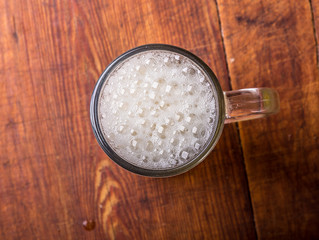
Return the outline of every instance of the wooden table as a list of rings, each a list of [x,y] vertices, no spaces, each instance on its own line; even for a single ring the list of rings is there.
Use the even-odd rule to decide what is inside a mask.
[[[0,239],[258,239],[319,239],[319,121],[319,79],[318,68],[319,0],[265,0],[167,1],[147,0],[143,1],[121,0],[114,1],[46,0],[0,0],[0,80]],[[277,89],[281,98],[281,112],[265,119],[226,125],[221,138],[215,149],[203,163],[187,173],[172,178],[152,179],[135,175],[119,167],[108,158],[99,147],[91,129],[89,114],[89,102],[94,85],[102,71],[115,57],[129,49],[147,43],[167,43],[185,48],[202,58],[216,73],[224,90],[252,87],[271,87]]]

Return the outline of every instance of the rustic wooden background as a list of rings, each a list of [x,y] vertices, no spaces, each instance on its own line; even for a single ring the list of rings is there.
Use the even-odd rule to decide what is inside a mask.
[[[146,0],[142,1],[124,0],[111,1],[55,0],[0,0],[0,239],[319,239],[319,121],[319,80],[318,67],[319,1],[315,0],[224,0],[168,1]],[[215,149],[205,161],[189,172],[173,178],[151,179],[132,174],[122,169],[106,157],[96,142],[91,129],[89,117],[89,103],[94,84],[106,66],[118,55],[129,49],[147,43],[164,43],[176,45],[189,50],[201,57],[216,73],[224,90],[252,87],[271,87],[277,89],[281,98],[281,113],[265,119],[226,125],[222,136]]]

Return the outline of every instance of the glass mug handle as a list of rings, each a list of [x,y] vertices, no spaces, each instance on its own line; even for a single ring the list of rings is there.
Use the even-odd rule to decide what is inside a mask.
[[[229,123],[254,119],[266,117],[266,116],[277,113],[280,109],[279,96],[276,90],[268,88],[246,88],[248,89],[243,89],[231,91],[225,91],[224,94],[225,104],[226,110],[225,123]]]

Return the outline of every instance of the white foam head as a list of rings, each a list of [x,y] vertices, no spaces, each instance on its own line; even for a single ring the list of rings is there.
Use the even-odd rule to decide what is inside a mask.
[[[104,137],[112,149],[123,159],[136,166],[148,169],[166,169],[180,166],[192,160],[203,150],[213,133],[216,120],[216,93],[205,72],[191,60],[182,55],[162,50],[153,50],[140,53],[128,58],[118,65],[107,78],[101,91],[98,111],[100,124]]]

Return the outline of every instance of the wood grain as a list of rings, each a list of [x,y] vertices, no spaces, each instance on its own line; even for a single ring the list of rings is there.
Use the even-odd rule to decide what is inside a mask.
[[[243,148],[258,237],[262,239],[319,239],[319,212],[318,204],[319,196],[319,177],[318,173],[319,161],[319,129],[315,116],[319,116],[319,77],[317,65],[316,44],[313,28],[311,8],[309,1],[241,1],[239,6],[232,0],[218,1],[219,9],[231,82],[234,89],[247,87],[266,86],[276,88],[281,98],[281,114],[264,119],[239,124],[240,136]]]
[[[131,0],[105,1],[53,0],[11,1],[0,0],[0,160],[0,239],[264,239],[318,239],[319,211],[318,207],[319,193],[318,161],[319,157],[319,130],[317,123],[319,96],[318,52],[318,1],[232,0],[159,1],[153,0],[135,1]],[[269,118],[225,126],[221,139],[214,150],[204,162],[189,172],[176,177],[161,179],[146,178],[129,173],[112,162],[98,146],[91,129],[89,117],[89,103],[94,84],[103,70],[115,57],[129,49],[147,43],[168,43],[188,49],[204,60],[216,73],[224,90],[252,87],[272,87],[278,89],[281,99],[281,113]]]
[[[319,33],[319,1],[313,0],[310,1],[310,6],[312,11],[313,29],[314,33],[316,37],[317,53],[317,66],[319,67]]]
[[[88,111],[90,98],[95,82],[108,63],[124,51],[141,44],[159,42],[177,45],[192,51],[208,63],[217,74],[224,89],[230,88],[216,5],[213,1],[97,1],[48,1],[1,0],[0,5],[0,49],[1,53],[0,78],[0,107],[2,114],[0,118],[1,145],[0,160],[0,239],[252,239],[256,238],[253,217],[239,136],[235,125],[226,126],[219,144],[207,160],[191,171],[178,177],[163,179],[144,178],[125,171],[108,159],[99,147],[91,130]]]

